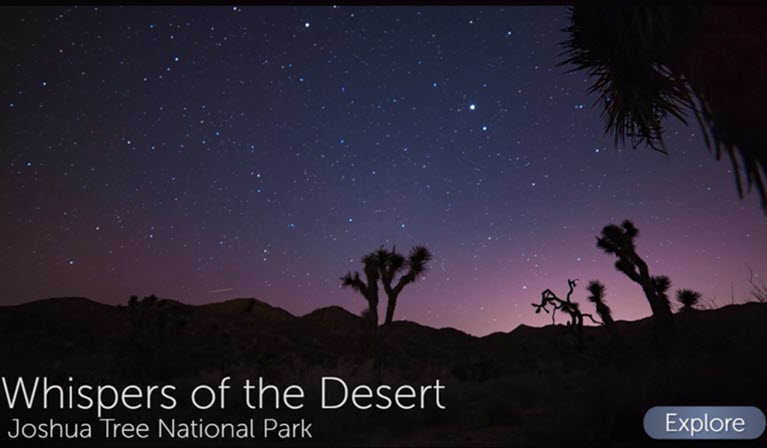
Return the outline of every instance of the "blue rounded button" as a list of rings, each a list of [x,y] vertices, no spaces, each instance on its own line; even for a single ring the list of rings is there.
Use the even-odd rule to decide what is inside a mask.
[[[703,440],[707,439],[728,440],[752,440],[761,436],[764,432],[766,423],[765,416],[759,408],[751,406],[656,406],[647,411],[644,417],[644,428],[646,433],[654,439]]]

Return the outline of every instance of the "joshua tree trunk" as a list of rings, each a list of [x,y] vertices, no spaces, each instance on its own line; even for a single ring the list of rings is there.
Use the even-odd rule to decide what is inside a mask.
[[[375,332],[378,326],[379,319],[378,318],[378,297],[368,297],[369,315],[368,317],[370,322],[369,323],[375,334]]]
[[[581,350],[585,349],[586,345],[585,342],[583,324],[583,317],[577,314],[572,316],[572,324],[574,327],[575,333],[578,343],[578,348]]]
[[[396,308],[398,297],[406,285],[415,281],[416,277],[415,273],[409,273],[402,277],[396,286],[392,287],[391,284],[391,276],[384,277],[384,283],[383,281],[384,290],[387,296],[387,307],[385,320],[385,324],[390,324],[393,320],[394,313]]]
[[[640,285],[650,305],[654,317],[663,325],[670,325],[672,321],[673,316],[667,299],[661,296],[649,272],[648,266],[641,257],[635,253],[628,255],[638,269],[638,273],[632,269],[621,269],[627,276]]]
[[[647,283],[642,282],[641,285],[644,293],[650,305],[654,317],[659,321],[665,324],[672,322],[672,312],[667,300],[663,300],[663,298],[658,296],[658,294],[651,280],[647,280]]]
[[[396,307],[397,299],[397,295],[392,295],[394,296],[389,296],[389,299],[387,303],[386,317],[385,322],[386,325],[390,324],[393,320],[394,312]]]
[[[625,220],[620,226],[612,224],[606,226],[602,229],[601,237],[597,237],[597,246],[609,254],[617,256],[618,260],[615,265],[617,269],[636,283],[641,286],[651,308],[654,317],[659,326],[669,328],[673,326],[673,317],[666,293],[670,285],[670,280],[664,276],[650,276],[648,265],[637,253],[635,247],[635,241],[639,234],[638,230],[631,221]]]

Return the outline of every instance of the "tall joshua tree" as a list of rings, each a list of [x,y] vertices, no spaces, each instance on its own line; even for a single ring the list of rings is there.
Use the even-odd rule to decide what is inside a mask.
[[[378,283],[380,279],[388,298],[386,324],[392,321],[398,296],[405,286],[416,281],[426,270],[426,266],[433,255],[423,246],[417,246],[413,248],[407,258],[397,253],[394,247],[390,252],[382,247],[365,255],[361,259],[365,280],[362,279],[359,272],[347,272],[341,279],[342,287],[350,287],[362,295],[369,305],[363,314],[368,320],[373,330],[373,351],[374,359],[373,368],[378,385],[382,383],[384,356],[383,333],[378,330],[378,304],[379,300]],[[396,275],[400,275],[399,279],[395,282]]]
[[[602,229],[601,236],[597,238],[597,246],[608,254],[615,255],[618,259],[615,265],[616,269],[623,273],[633,281],[640,285],[650,305],[654,317],[661,323],[671,325],[672,314],[667,294],[670,284],[668,277],[662,276],[651,276],[646,262],[636,253],[635,242],[639,232],[631,221],[625,220],[620,226],[611,224]]]
[[[605,292],[605,286],[597,280],[591,280],[587,286],[587,289],[590,294],[587,299],[591,302],[595,304],[596,311],[604,325],[610,329],[612,329],[614,325],[614,321],[611,315],[611,308],[604,302]]]
[[[397,252],[394,246],[391,251],[381,248],[376,252],[380,267],[380,273],[382,285],[387,296],[387,307],[385,320],[385,324],[390,324],[393,320],[395,310],[398,298],[403,289],[409,284],[414,283],[426,272],[428,263],[433,256],[425,246],[415,246],[411,250],[407,258]],[[399,274],[399,279],[395,279]]]
[[[689,289],[681,289],[677,291],[676,298],[682,305],[681,311],[689,311],[694,310],[696,306],[700,301],[702,296],[699,292]]]
[[[432,253],[424,246],[417,246],[413,247],[407,257],[397,252],[394,246],[391,251],[381,248],[362,257],[363,270],[367,281],[362,280],[359,272],[348,272],[341,279],[343,287],[350,287],[362,295],[368,303],[368,315],[373,325],[378,326],[378,304],[379,300],[378,281],[380,280],[388,299],[385,323],[392,322],[398,298],[402,291],[407,285],[415,282],[426,272],[428,263],[432,257]]]
[[[341,279],[342,283],[342,287],[350,287],[357,292],[362,295],[368,304],[368,313],[366,313],[370,324],[373,328],[377,328],[378,324],[378,304],[379,300],[378,287],[378,283],[380,276],[380,265],[377,251],[363,255],[361,261],[366,281],[362,280],[359,272],[347,272]]]

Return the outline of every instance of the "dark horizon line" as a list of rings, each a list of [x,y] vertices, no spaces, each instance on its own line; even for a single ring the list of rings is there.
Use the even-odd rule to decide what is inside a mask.
[[[198,304],[186,303],[176,299],[156,296],[159,301],[170,301],[183,306],[194,307],[202,307],[223,304],[240,300],[245,301],[256,301],[269,307],[283,312],[296,319],[303,318],[319,311],[335,308],[339,308],[350,315],[362,319],[359,314],[351,311],[340,305],[332,305],[316,308],[304,314],[297,315],[279,306],[273,305],[263,300],[252,297],[236,297],[229,299]],[[475,338],[481,339],[496,334],[510,334],[521,327],[536,328],[544,328],[554,326],[565,326],[565,323],[550,323],[539,326],[533,324],[521,323],[509,331],[494,331],[481,336],[458,328],[448,326],[440,327],[433,327],[413,320],[403,319],[397,319],[393,322],[404,322],[411,323],[436,330],[455,330]],[[127,307],[127,303],[111,304],[81,296],[56,296],[38,299],[34,299],[14,304],[0,304],[0,309],[29,306],[38,303],[50,301],[77,300],[85,300],[95,304],[114,308]],[[750,302],[730,303],[716,308],[700,308],[695,311],[714,311],[733,306],[739,306]],[[638,322],[652,318],[651,313],[635,320],[618,319],[614,322]],[[584,324],[585,327],[599,328],[604,325]],[[380,322],[379,327],[385,325]],[[155,295],[151,294],[145,297]],[[138,295],[132,295],[140,298]]]

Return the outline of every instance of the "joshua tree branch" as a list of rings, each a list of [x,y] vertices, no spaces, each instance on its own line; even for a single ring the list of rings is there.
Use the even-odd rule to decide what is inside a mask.
[[[538,313],[542,310],[548,314],[549,313],[548,306],[551,305],[552,307],[552,324],[556,323],[555,321],[556,311],[561,309],[565,306],[565,302],[558,298],[550,289],[547,289],[541,293],[541,303],[537,304],[533,303],[532,306],[536,308],[536,313]]]
[[[568,284],[569,290],[567,294],[566,299],[567,303],[572,303],[571,301],[571,297],[575,287],[577,283],[577,279],[573,280],[568,279]]]
[[[381,276],[381,282],[383,286],[383,288],[387,295],[390,295],[393,290],[392,285],[391,287],[392,278],[394,276],[389,276],[385,274]]]
[[[400,278],[397,284],[393,289],[394,295],[398,295],[403,290],[406,285],[415,281],[416,275],[411,271],[405,275]]]
[[[591,314],[582,314],[582,317],[590,319],[594,324],[600,325],[604,325],[602,322],[595,320]]]

